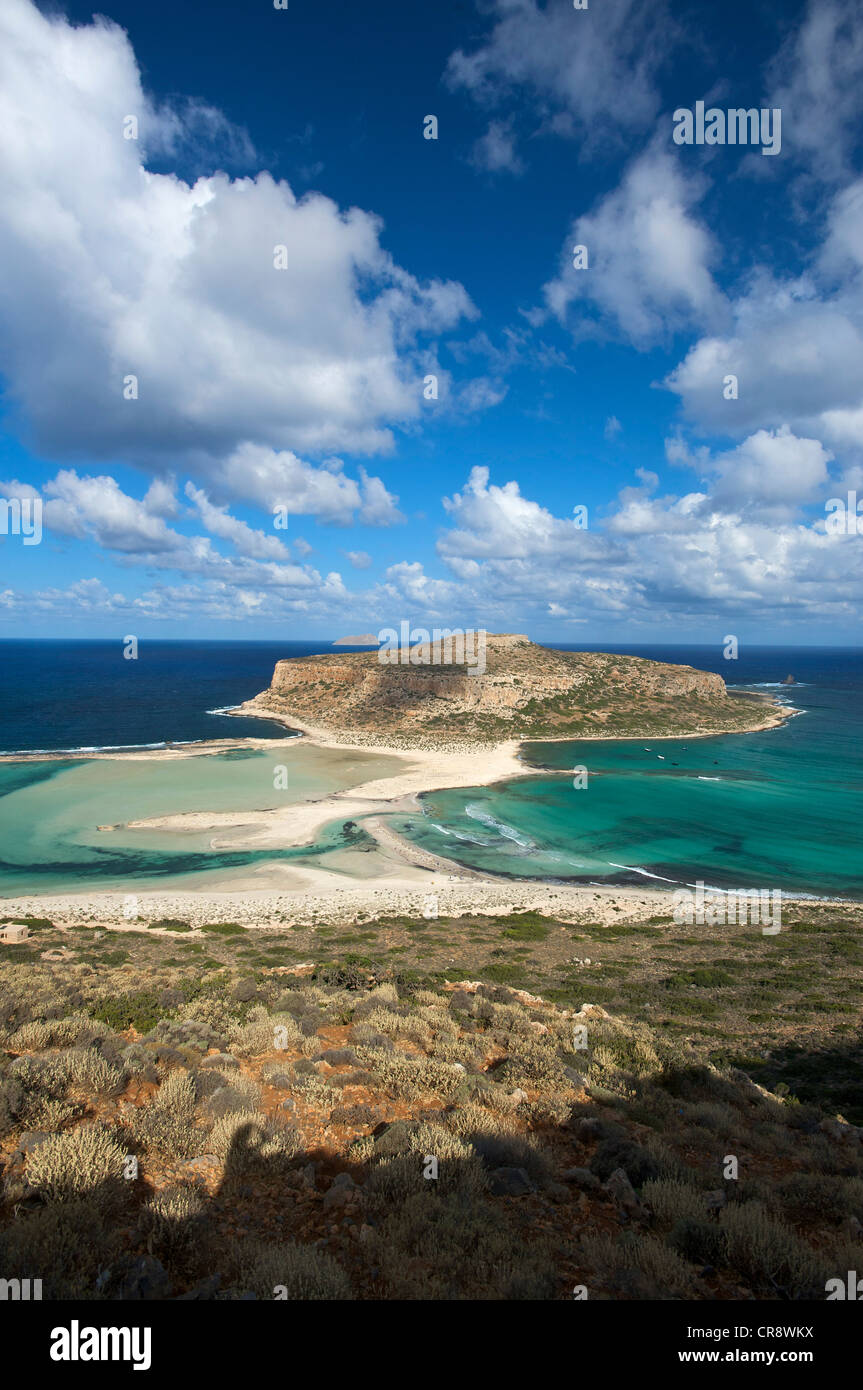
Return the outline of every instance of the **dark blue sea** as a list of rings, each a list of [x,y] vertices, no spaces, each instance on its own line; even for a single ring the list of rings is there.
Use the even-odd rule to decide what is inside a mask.
[[[332,651],[331,644],[323,642],[202,642],[140,641],[137,659],[124,659],[121,641],[8,640],[0,642],[0,751],[93,751],[106,748],[156,746],[164,742],[180,743],[228,737],[277,737],[287,732],[272,722],[213,713],[246,701],[269,685],[275,663],[282,658]]]
[[[684,664],[720,673],[730,686],[768,690],[796,712],[782,727],[755,733],[674,740],[620,740],[526,744],[522,754],[536,775],[488,786],[427,793],[415,815],[398,817],[396,826],[416,842],[446,857],[495,874],[571,881],[680,884],[698,880],[734,887],[770,887],[822,896],[863,897],[863,649],[742,646],[738,661],[725,661],[719,647],[607,645],[588,648]],[[147,779],[178,777],[177,811],[193,810],[192,772],[172,773],[173,764],[87,762],[87,752],[246,736],[287,737],[290,732],[272,722],[228,716],[223,712],[267,688],[278,659],[333,651],[331,642],[140,642],[138,660],[124,660],[119,641],[7,641],[0,643],[0,751],[67,751],[69,762],[4,763],[0,769],[0,885],[8,891],[47,890],[64,859],[64,883],[133,872],[150,878],[227,867],[228,859],[199,846],[183,859],[176,845],[122,847],[117,837],[81,852],[86,828],[130,815],[109,802],[109,791],[135,811],[145,797]],[[223,798],[262,797],[241,787],[242,778],[227,765],[211,770]],[[589,769],[589,790],[575,790],[572,772],[581,765]],[[322,838],[318,851],[341,842],[335,824]],[[263,855],[236,853],[229,862],[253,864]],[[48,778],[55,790],[47,799],[38,789]],[[195,769],[200,783],[208,769]]]

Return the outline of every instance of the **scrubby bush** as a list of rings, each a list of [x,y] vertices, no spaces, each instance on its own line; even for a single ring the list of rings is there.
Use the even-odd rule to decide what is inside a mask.
[[[427,1190],[433,1185],[427,1182],[425,1191],[410,1194],[394,1209],[389,1210],[372,1238],[371,1251],[389,1297],[401,1299],[447,1300],[538,1300],[553,1297],[558,1281],[552,1251],[540,1235],[527,1242],[501,1211],[463,1191],[433,1194]]]
[[[248,1021],[229,1035],[229,1045],[231,1052],[242,1058],[287,1048],[298,1047],[302,1041],[303,1035],[291,1014],[270,1015],[264,1006],[256,1005],[250,1011]]]
[[[524,1169],[536,1184],[543,1186],[552,1180],[553,1168],[549,1155],[534,1137],[511,1133],[479,1131],[470,1134],[471,1145],[488,1169],[500,1167],[511,1167]]]
[[[651,1179],[644,1182],[641,1194],[642,1200],[651,1210],[657,1223],[661,1226],[670,1226],[680,1219],[704,1220],[707,1210],[705,1194],[689,1183],[664,1179]]]
[[[221,1050],[225,1044],[225,1033],[204,1020],[192,1018],[161,1020],[147,1036],[146,1042],[160,1044],[179,1049],[189,1049],[202,1053],[213,1047]]]
[[[98,1126],[87,1124],[59,1134],[52,1135],[30,1152],[27,1162],[27,1179],[32,1186],[43,1191],[53,1200],[64,1201],[92,1194],[107,1204],[118,1199],[123,1191],[123,1178],[126,1152],[112,1132]]]
[[[141,1209],[138,1225],[139,1233],[146,1243],[147,1249],[172,1270],[186,1272],[205,1265],[207,1258],[207,1239],[206,1206],[200,1195],[190,1186],[176,1186],[157,1193]]]
[[[783,1289],[795,1297],[811,1295],[820,1286],[823,1292],[824,1270],[812,1248],[787,1225],[770,1214],[761,1202],[732,1203],[722,1211],[720,1221],[726,1240],[728,1262],[743,1276],[759,1288],[775,1293]]]
[[[25,1093],[24,1088],[16,1078],[7,1076],[0,1083],[0,1139],[15,1128],[19,1114],[24,1104]]]
[[[95,1040],[110,1035],[111,1031],[107,1025],[98,1020],[74,1014],[64,1018],[32,1021],[21,1026],[9,1039],[9,1050],[20,1052],[37,1052],[52,1048],[62,1048],[76,1045],[85,1047]]]
[[[205,1099],[201,1107],[202,1112],[212,1120],[234,1112],[250,1111],[257,1112],[261,1099],[261,1088],[253,1079],[240,1074],[217,1089]]]
[[[564,1070],[564,1063],[553,1040],[541,1037],[513,1035],[509,1042],[509,1056],[499,1069],[499,1077],[511,1086],[529,1089],[549,1090],[569,1088],[570,1083]]]
[[[362,1023],[355,1026],[360,1030],[364,1029],[374,1033],[380,1033],[386,1036],[407,1040],[421,1047],[428,1047],[432,1037],[432,1029],[425,1020],[417,1016],[403,1016],[378,1006],[364,1016]]]
[[[639,1233],[627,1233],[626,1237],[615,1239],[606,1234],[588,1237],[582,1242],[585,1258],[594,1267],[601,1282],[610,1286],[615,1293],[637,1299],[673,1300],[696,1297],[695,1271],[675,1250],[653,1236]]]
[[[399,998],[397,990],[394,985],[388,982],[385,982],[378,985],[371,990],[368,995],[368,999],[384,1005],[395,1005],[399,1003]]]
[[[447,997],[426,989],[421,988],[416,990],[413,997],[416,1003],[420,1005],[432,1007],[438,1009],[446,1009],[448,1001]]]
[[[447,1124],[450,1131],[459,1137],[470,1141],[475,1134],[492,1135],[490,1134],[508,1133],[506,1116],[485,1108],[476,1098],[460,1105],[447,1115]]]
[[[28,1105],[26,1114],[27,1124],[49,1133],[57,1132],[69,1121],[82,1115],[84,1108],[83,1104],[47,1097],[34,1097]]]
[[[295,1068],[292,1074],[292,1091],[303,1098],[304,1102],[328,1109],[335,1105],[342,1095],[342,1088],[337,1077],[326,1078],[314,1070],[304,1071]]]
[[[37,1095],[59,1099],[64,1096],[67,1083],[67,1076],[65,1070],[58,1066],[54,1058],[29,1057],[25,1055],[15,1059],[8,1069],[7,1079],[13,1080],[22,1087],[26,1097]]]
[[[683,1217],[675,1222],[668,1238],[668,1244],[685,1259],[697,1265],[714,1266],[723,1263],[726,1257],[726,1245],[724,1233],[717,1223],[703,1218],[705,1217]]]
[[[740,1117],[729,1105],[713,1101],[704,1101],[685,1106],[684,1115],[687,1121],[694,1125],[720,1135],[727,1135],[740,1132]]]
[[[21,1211],[0,1234],[0,1267],[5,1278],[41,1279],[43,1283],[43,1298],[64,1300],[91,1299],[98,1297],[100,1270],[109,1266],[119,1244],[119,1233],[106,1225],[106,1211],[100,1197],[70,1198],[30,1212]]]
[[[279,1298],[288,1300],[339,1301],[353,1298],[350,1282],[345,1273],[331,1256],[316,1247],[294,1244],[278,1244],[250,1240],[243,1243],[238,1253],[236,1283],[240,1293],[252,1293],[261,1299]]]
[[[400,1098],[412,1100],[424,1094],[433,1093],[445,1098],[452,1096],[458,1091],[462,1083],[463,1073],[449,1065],[430,1058],[413,1059],[402,1053],[386,1051],[368,1046],[356,1049],[364,1066],[378,1078],[380,1083]]]
[[[109,1062],[98,1052],[91,1048],[76,1048],[58,1054],[54,1063],[65,1075],[70,1088],[88,1099],[91,1095],[118,1096],[126,1085],[126,1077],[123,1071]]]
[[[206,995],[193,999],[179,1008],[179,1015],[183,1021],[200,1023],[209,1026],[214,1038],[223,1039],[236,1023],[236,1006],[232,1006],[226,998],[212,995]],[[221,1041],[213,1041],[207,1046],[221,1046]]]
[[[234,1173],[245,1173],[258,1169],[274,1171],[284,1166],[300,1151],[301,1144],[298,1132],[289,1126],[279,1127],[258,1112],[240,1111],[225,1115],[215,1122],[208,1141],[208,1148],[228,1165]]]
[[[845,1178],[833,1175],[800,1172],[784,1179],[771,1189],[771,1205],[775,1202],[777,1206],[786,1211],[801,1216],[838,1222],[850,1216],[863,1221],[863,1181],[859,1178]]]
[[[369,1203],[381,1211],[403,1202],[411,1195],[425,1193],[435,1199],[446,1193],[460,1193],[465,1196],[479,1197],[487,1189],[487,1176],[481,1159],[470,1145],[439,1126],[423,1123],[404,1131],[402,1150],[397,1156],[382,1158],[370,1173],[364,1186]],[[427,1157],[435,1157],[438,1162],[438,1176],[434,1180],[423,1177]]]
[[[196,1093],[194,1079],[190,1073],[176,1069],[168,1074],[150,1104],[138,1112],[134,1126],[134,1133],[137,1140],[148,1148],[153,1148],[175,1158],[186,1159],[201,1153],[206,1136],[195,1124]]]

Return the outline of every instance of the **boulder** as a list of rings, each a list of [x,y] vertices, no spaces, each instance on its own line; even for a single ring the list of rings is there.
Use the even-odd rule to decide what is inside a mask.
[[[321,1052],[312,1060],[316,1063],[325,1062],[331,1066],[346,1066],[359,1067],[361,1062],[352,1048],[330,1048]]]
[[[572,1167],[563,1172],[562,1177],[565,1182],[572,1182],[580,1188],[591,1191],[600,1188],[600,1180],[586,1167]]]
[[[629,1215],[643,1215],[643,1208],[626,1172],[623,1168],[616,1168],[604,1185],[604,1189],[617,1207]]]
[[[172,1294],[171,1282],[167,1272],[159,1260],[149,1255],[142,1256],[122,1262],[112,1273],[111,1283],[113,1299],[123,1301],[146,1301],[170,1298]]]
[[[343,1172],[335,1177],[323,1200],[323,1206],[325,1210],[330,1210],[344,1206],[350,1202],[356,1190],[356,1185],[350,1174]]]
[[[531,1194],[536,1190],[528,1174],[523,1168],[509,1167],[501,1167],[492,1171],[490,1178],[490,1191],[492,1195],[499,1196],[519,1197]]]
[[[202,1059],[200,1064],[201,1068],[212,1068],[222,1069],[239,1067],[238,1059],[227,1053],[217,1053],[206,1056]]]

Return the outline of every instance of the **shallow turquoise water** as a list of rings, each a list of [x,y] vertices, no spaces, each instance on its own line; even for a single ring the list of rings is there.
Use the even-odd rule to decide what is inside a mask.
[[[736,666],[737,684],[773,685],[791,668],[800,683],[781,692],[801,713],[784,726],[769,732],[691,740],[527,744],[524,758],[537,766],[537,775],[493,786],[426,794],[418,814],[393,818],[396,828],[434,852],[498,874],[608,882],[703,881],[724,887],[768,887],[803,893],[863,897],[863,652],[764,648]],[[283,749],[177,760],[125,761],[83,759],[0,764],[0,893],[7,895],[140,887],[216,887],[227,875],[276,861],[311,861],[341,872],[372,872],[374,855],[339,856],[346,847],[371,848],[361,828],[334,821],[307,847],[279,852],[210,850],[214,832],[98,831],[97,826],[188,811],[266,809],[386,774],[395,760],[359,752],[354,756],[286,741]],[[730,683],[733,674],[711,650],[668,649],[649,654],[720,671]],[[277,761],[289,767],[289,789],[276,790],[272,772]],[[587,767],[588,787],[574,788],[573,768]],[[52,728],[54,740],[67,747],[72,730]],[[200,698],[190,678],[189,697]]]
[[[201,888],[227,870],[255,866],[265,862],[316,859],[366,838],[360,829],[345,830],[340,822],[324,827],[311,846],[281,851],[210,850],[212,838],[230,838],[231,831],[177,832],[157,829],[99,831],[98,826],[177,813],[268,809],[314,797],[384,774],[396,760],[358,753],[355,757],[320,749],[295,746],[271,753],[239,752],[174,760],[84,760],[0,763],[0,890],[6,895],[86,890],[90,888],[131,890],[131,886],[146,882],[152,888],[196,874]],[[287,767],[288,788],[275,788],[274,767]]]
[[[423,847],[476,868],[509,875],[614,882],[704,882],[724,887],[771,887],[790,892],[863,897],[863,753],[860,686],[824,679],[795,687],[789,699],[801,712],[783,727],[766,732],[696,740],[536,743],[525,746],[525,759],[555,771],[488,787],[426,794],[421,817],[402,817],[396,827]],[[572,770],[581,765],[588,769],[587,788],[576,789]]]

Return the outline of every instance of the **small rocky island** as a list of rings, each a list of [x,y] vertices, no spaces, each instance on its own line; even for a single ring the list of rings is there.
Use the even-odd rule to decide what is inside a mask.
[[[563,652],[537,645],[522,634],[486,634],[483,673],[466,664],[447,664],[438,642],[398,653],[398,660],[382,661],[378,652],[307,656],[278,661],[270,687],[236,712],[262,715],[298,728],[312,729],[342,743],[410,749],[490,746],[512,739],[651,737],[736,732],[772,726],[788,714],[767,697],[729,693],[720,675],[639,657],[587,652]]]

